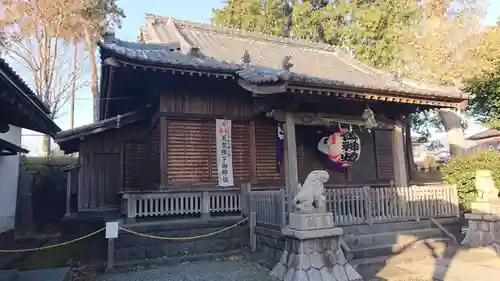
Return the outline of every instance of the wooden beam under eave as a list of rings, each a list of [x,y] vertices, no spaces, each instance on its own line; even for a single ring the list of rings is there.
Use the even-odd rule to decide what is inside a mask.
[[[325,123],[320,120],[320,117],[327,119],[333,122],[343,123],[348,124],[357,125],[361,126],[365,124],[365,122],[361,117],[357,117],[344,115],[339,115],[321,114],[311,113],[287,112],[277,109],[273,109],[272,111],[267,113],[265,116],[274,118],[277,122],[286,122],[287,115],[288,116],[293,119],[294,124],[315,126],[313,125],[325,125]]]
[[[369,92],[369,90],[365,91],[360,91],[344,89],[330,89],[318,87],[311,87],[292,85],[288,84],[287,87],[287,91],[291,93],[299,93],[305,95],[305,94],[309,95],[314,94],[323,96],[327,96],[331,95],[340,99],[351,100],[362,100],[379,101],[391,103],[401,103],[444,107],[460,107],[460,104],[464,101],[451,98],[444,100],[438,100],[432,97],[427,98],[423,97],[407,96],[400,96],[392,94],[388,94]]]

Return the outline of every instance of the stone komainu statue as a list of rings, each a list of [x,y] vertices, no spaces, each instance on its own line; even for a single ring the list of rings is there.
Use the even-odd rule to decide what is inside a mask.
[[[477,201],[490,201],[499,199],[498,194],[498,190],[495,185],[492,175],[492,171],[488,170],[476,170],[475,187],[478,192],[478,196]]]
[[[316,170],[309,173],[303,185],[299,184],[298,187],[298,194],[294,197],[293,202],[296,211],[304,213],[321,212],[325,212],[325,197],[323,196],[324,190],[324,184],[329,180],[329,175],[327,171],[321,170]]]

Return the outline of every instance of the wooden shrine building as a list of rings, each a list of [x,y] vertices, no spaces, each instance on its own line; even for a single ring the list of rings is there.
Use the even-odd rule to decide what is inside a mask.
[[[331,175],[328,184],[330,188],[354,186],[406,186],[409,182],[407,147],[411,147],[405,117],[419,108],[441,107],[458,108],[468,97],[456,89],[425,85],[376,70],[357,61],[338,47],[304,41],[277,37],[154,16],[149,16],[147,25],[141,29],[141,43],[123,42],[109,33],[100,44],[102,63],[97,122],[59,133],[55,140],[66,153],[79,152],[79,163],[72,187],[78,198],[78,213],[121,210],[128,217],[180,215],[239,211],[239,197],[241,185],[251,185],[252,189],[274,189],[296,187],[313,169],[327,169]],[[332,160],[318,149],[319,141],[340,130],[353,131],[359,139],[359,156],[352,165],[329,167]],[[364,116],[366,112],[374,114],[377,126],[370,129]]]

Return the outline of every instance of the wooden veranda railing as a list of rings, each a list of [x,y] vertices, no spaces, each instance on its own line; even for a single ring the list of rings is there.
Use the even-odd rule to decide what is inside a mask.
[[[210,190],[211,191],[189,192],[168,192],[154,191],[137,193],[139,192],[127,193],[123,194],[123,202],[122,209],[124,214],[129,218],[164,216],[181,215],[204,214],[208,215],[216,213],[226,213],[239,212],[241,209],[240,191]]]
[[[403,220],[410,220],[424,218],[454,217],[459,215],[458,198],[456,186],[440,184],[432,185],[401,187],[391,187],[369,186],[325,188],[327,211],[332,212],[336,225],[369,224],[379,222]],[[218,189],[203,191],[177,192],[165,192],[159,191],[123,194],[123,213],[129,218],[151,217],[185,215],[201,215],[220,214],[240,212],[246,216],[255,211],[257,223],[280,226],[287,225],[287,203],[284,189],[273,188],[266,190],[252,190],[249,185],[245,185],[240,189],[234,189],[230,190]]]
[[[370,224],[376,222],[407,220],[436,217],[454,217],[459,216],[458,198],[456,186],[441,184],[439,185],[411,186],[407,187],[374,187],[366,186],[339,188],[325,188],[327,211],[334,213],[335,225]],[[251,212],[256,212],[257,223],[282,226],[286,224],[286,198],[283,191],[271,190],[267,191],[249,191],[249,199]]]

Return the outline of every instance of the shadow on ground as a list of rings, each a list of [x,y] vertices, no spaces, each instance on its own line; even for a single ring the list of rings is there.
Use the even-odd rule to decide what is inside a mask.
[[[255,263],[242,260],[227,260],[225,261],[210,261],[189,263],[185,263],[174,266],[168,266],[152,268],[142,271],[114,273],[112,274],[105,274],[95,279],[98,281],[134,281],[138,280],[149,281],[235,281],[273,281],[268,275],[270,271]]]

